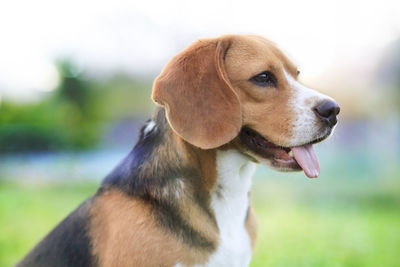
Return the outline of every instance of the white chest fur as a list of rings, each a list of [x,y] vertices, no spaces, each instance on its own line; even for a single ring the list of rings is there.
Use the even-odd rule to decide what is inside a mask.
[[[252,182],[252,177],[256,168],[256,164],[248,160],[248,158],[234,150],[217,151],[217,173],[218,177],[216,190],[213,195],[211,205],[214,211],[220,232],[220,241],[217,249],[204,266],[248,266],[251,258],[251,241],[245,226],[245,220],[249,204],[249,193]]]
[[[198,267],[202,266],[213,267],[239,267],[248,266],[250,262],[252,253],[250,238],[245,226],[245,220],[249,206],[249,192],[251,188],[252,181],[252,177],[256,168],[256,164],[248,160],[248,158],[235,150],[230,150],[226,151],[217,151],[217,184],[216,189],[212,196],[211,203],[211,207],[215,214],[220,233],[220,238],[217,249],[210,257],[206,263],[201,265],[195,265]],[[175,267],[183,267],[179,262]]]

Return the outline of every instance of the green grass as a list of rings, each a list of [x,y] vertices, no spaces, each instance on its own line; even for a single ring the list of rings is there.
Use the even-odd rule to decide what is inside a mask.
[[[309,180],[300,175],[292,175],[288,178],[280,173],[266,179],[255,179],[253,198],[259,223],[259,231],[258,242],[251,266],[386,266],[400,266],[400,184],[394,180],[373,183],[362,181],[355,182],[337,181],[327,178]],[[26,184],[6,182],[0,182],[0,266],[12,266],[19,259],[54,226],[80,203],[96,190],[96,185],[92,182],[62,184],[52,183]]]
[[[308,181],[313,185],[306,185],[296,180],[292,186],[300,186],[301,192],[295,190],[287,183],[280,183],[264,184],[268,189],[260,185],[256,192],[254,201],[259,222],[259,239],[251,266],[366,266],[400,266],[400,196],[398,187],[378,188],[357,188],[353,183],[347,183],[350,188],[354,186],[352,195],[342,189],[333,188],[328,185],[323,186],[321,182]],[[333,192],[328,193],[329,187]]]
[[[48,232],[69,213],[96,190],[95,184],[41,184],[19,184],[6,182],[0,182],[0,266],[12,266]]]

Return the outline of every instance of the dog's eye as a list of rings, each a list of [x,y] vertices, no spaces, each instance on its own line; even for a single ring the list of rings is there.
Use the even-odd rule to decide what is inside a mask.
[[[300,75],[301,71],[300,73],[300,70],[297,70],[297,76]]]
[[[259,86],[268,87],[277,87],[277,79],[274,74],[269,71],[265,71],[259,74],[258,74],[249,80]]]

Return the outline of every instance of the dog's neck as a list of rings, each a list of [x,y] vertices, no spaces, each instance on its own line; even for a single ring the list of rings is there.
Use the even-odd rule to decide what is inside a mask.
[[[231,176],[235,176],[235,173],[242,173],[241,168],[249,162],[248,158],[235,150],[228,146],[221,149],[202,150],[186,142],[175,133],[169,125],[165,116],[165,112],[163,108],[157,108],[153,118],[142,128],[139,140],[133,149],[123,161],[107,176],[103,182],[103,187],[117,187],[129,194],[141,197],[160,199],[165,197],[167,188],[171,190],[176,189],[179,193],[179,188],[185,185],[189,188],[196,189],[194,193],[205,197],[221,187],[221,183],[229,184],[228,181],[217,181],[218,172],[226,173],[231,171]],[[228,153],[233,161],[227,160],[222,156]],[[175,191],[174,195],[180,194]]]
[[[247,171],[248,166],[255,166],[248,157],[241,153],[232,146],[226,146],[220,149],[202,150],[186,142],[172,130],[165,116],[165,108],[157,108],[152,119],[142,128],[139,140],[133,149],[128,155],[103,181],[102,187],[117,187],[129,194],[147,199],[163,199],[170,193],[176,196],[180,194],[183,186],[188,187],[184,190],[186,194],[191,189],[195,189],[192,193],[202,198],[210,198],[212,193],[221,194],[222,190],[231,194],[243,194],[237,190],[243,189],[248,191],[241,176],[252,176],[252,172]],[[242,179],[237,189],[234,179]]]
[[[246,156],[229,146],[219,149],[203,150],[195,147],[186,142],[172,130],[166,119],[164,109],[158,107],[153,118],[142,128],[139,140],[131,152],[111,174],[106,177],[99,192],[106,190],[120,190],[131,196],[150,202],[163,226],[182,236],[183,240],[200,249],[213,251],[218,243],[218,233],[223,237],[232,235],[239,227],[243,228],[243,224],[248,212],[249,200],[248,194],[251,186],[251,179],[256,165]],[[240,244],[242,239],[237,239]]]
[[[175,190],[174,195],[178,194],[179,189],[182,185],[186,185],[190,188],[200,189],[201,193],[205,193],[213,183],[216,175],[215,158],[215,151],[211,150],[207,151],[196,148],[184,141],[172,130],[167,121],[165,116],[165,112],[163,108],[158,108],[153,117],[141,130],[140,138],[134,148],[122,162],[107,176],[103,182],[103,187],[117,187],[129,194],[140,197],[154,199],[164,199],[167,195],[167,190]]]

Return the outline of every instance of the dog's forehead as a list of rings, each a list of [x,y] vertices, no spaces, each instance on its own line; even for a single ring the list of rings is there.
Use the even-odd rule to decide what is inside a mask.
[[[279,56],[278,52],[279,50],[275,44],[271,41],[263,37],[254,35],[236,35],[231,37],[233,51],[236,48],[247,50],[247,53],[252,56],[254,55],[257,56],[261,54],[266,54],[270,55]]]
[[[297,68],[273,42],[260,36],[252,35],[235,35],[231,36],[230,35],[231,45],[225,57],[226,66],[228,74],[247,79],[249,75],[255,75],[265,70],[278,70],[283,67],[290,73],[294,74],[297,72]]]

